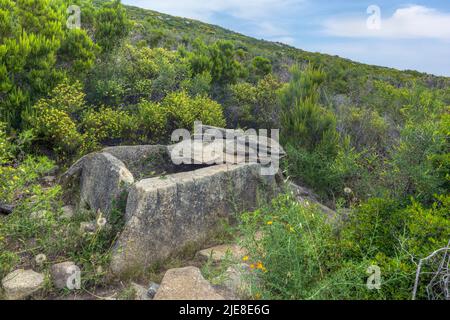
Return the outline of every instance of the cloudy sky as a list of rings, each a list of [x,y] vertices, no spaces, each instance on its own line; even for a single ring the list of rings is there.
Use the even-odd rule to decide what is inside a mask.
[[[413,0],[406,2],[395,0],[184,0],[122,0],[123,3],[150,9],[169,14],[196,19],[221,26],[253,37],[283,42],[308,51],[332,54],[371,64],[393,67],[400,69],[412,69],[440,75],[450,76],[450,0]]]

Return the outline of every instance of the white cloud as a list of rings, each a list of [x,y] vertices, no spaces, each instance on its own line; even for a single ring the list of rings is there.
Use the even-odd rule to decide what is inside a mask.
[[[145,8],[173,15],[195,19],[211,23],[215,23],[216,15],[229,16],[239,21],[240,28],[239,32],[245,33],[256,37],[274,41],[278,41],[290,44],[294,44],[294,39],[287,27],[283,26],[284,17],[291,16],[299,6],[304,4],[307,0],[122,0],[124,4],[134,5]],[[235,28],[232,25],[224,27]]]
[[[387,18],[383,18],[383,10],[381,7],[381,28],[378,30],[368,28],[366,22],[369,16],[357,18],[336,18],[327,20],[324,24],[324,31],[330,35],[344,37],[353,37],[357,38],[370,37],[389,39],[415,39],[426,38],[433,39],[450,40],[450,13],[439,12],[438,10],[418,5],[412,5],[396,10],[393,15]]]
[[[123,3],[138,6],[173,15],[197,19],[204,21],[209,21],[214,14],[221,13],[225,13],[239,19],[252,20],[267,19],[282,12],[289,12],[290,8],[303,2],[303,0],[213,0],[128,0],[124,0]]]
[[[329,42],[328,43],[320,41],[306,46],[302,49],[306,50],[334,55],[337,55],[357,61],[374,65],[387,66],[402,70],[411,69],[443,76],[450,76],[450,47],[445,41],[423,40],[419,46],[416,41],[386,41],[382,39],[374,39],[374,41],[356,41],[352,39]]]

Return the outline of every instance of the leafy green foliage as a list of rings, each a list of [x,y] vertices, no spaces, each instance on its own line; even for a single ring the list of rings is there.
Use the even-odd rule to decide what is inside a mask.
[[[66,19],[64,15],[65,9],[63,1],[35,0],[26,0],[14,1],[2,0],[1,14],[4,18],[0,32],[2,36],[0,42],[0,94],[2,98],[0,104],[0,118],[10,126],[18,128],[21,124],[22,112],[28,109],[39,98],[43,96],[48,92],[62,79],[65,72],[82,74],[92,65],[95,52],[95,48],[90,38],[83,31],[70,31],[63,27]],[[69,58],[73,63],[67,64]]]
[[[193,51],[188,53],[188,59],[194,74],[200,74],[206,71],[211,74],[213,82],[221,84],[228,83],[235,83],[244,73],[244,69],[243,67],[236,58],[236,51],[233,43],[228,41],[222,41],[220,40],[208,46],[199,39],[194,42]]]
[[[278,128],[279,124],[278,109],[279,105],[278,100],[278,91],[281,87],[281,83],[272,75],[269,74],[257,82],[258,83],[254,86],[246,82],[241,82],[230,87],[232,97],[230,102],[231,106],[228,111],[228,115],[231,119],[233,115],[232,122],[234,125],[238,125],[242,127],[271,129],[272,128]]]
[[[92,212],[82,212],[70,220],[61,217],[61,191],[59,186],[44,187],[40,180],[54,165],[43,153],[56,158],[64,168],[84,153],[100,149],[104,145],[166,143],[172,130],[178,128],[191,129],[195,120],[212,125],[247,128],[281,128],[281,143],[287,152],[282,168],[288,177],[315,190],[329,207],[348,209],[348,220],[339,227],[329,224],[315,206],[302,206],[289,196],[279,197],[270,206],[243,215],[241,228],[253,267],[261,281],[253,283],[254,297],[289,299],[341,298],[350,299],[409,299],[416,260],[448,243],[449,223],[450,155],[449,151],[450,101],[449,78],[365,65],[332,56],[310,53],[281,44],[261,41],[193,20],[178,18],[151,11],[121,5],[119,1],[61,0],[0,0],[0,201],[15,204],[17,209],[8,218],[0,220],[0,277],[19,265],[46,272],[50,263],[68,258],[82,265],[84,286],[94,286],[105,277],[110,247],[121,226],[121,210],[108,217],[111,227],[91,233],[80,233],[79,222],[99,218]],[[369,292],[365,285],[367,267],[374,263],[382,268],[382,290]],[[67,8],[71,3],[82,7],[82,29],[65,28]],[[45,253],[49,259],[47,264],[37,266],[32,258],[38,253]],[[261,239],[255,240],[256,231],[263,231]]]
[[[282,195],[269,206],[250,213],[243,213],[241,231],[244,235],[243,245],[248,249],[252,272],[258,273],[258,280],[252,282],[252,292],[268,299],[410,299],[414,281],[417,261],[438,248],[447,245],[450,226],[448,215],[448,196],[439,198],[430,208],[426,208],[415,201],[403,210],[392,200],[374,199],[366,204],[349,217],[350,221],[342,226],[334,225],[326,221],[326,216],[315,206],[299,204],[290,195]],[[366,285],[368,276],[366,269],[373,264],[381,268],[381,288],[377,290],[369,290]],[[263,235],[255,240],[257,233]]]
[[[130,138],[131,134],[136,128],[135,124],[131,115],[124,111],[109,108],[105,107],[101,107],[98,111],[90,110],[83,114],[83,117],[80,124],[81,129],[86,135],[88,140],[92,143],[97,143],[104,142],[108,140],[121,139],[125,140]]]
[[[125,9],[120,5],[120,0],[115,0],[103,3],[100,9],[96,12],[94,22],[95,38],[97,42],[104,51],[111,51],[120,41],[123,38],[128,34],[130,27],[130,22],[128,21]]]
[[[189,97],[186,92],[177,92],[169,95],[162,101],[162,106],[168,110],[169,127],[175,129],[179,128],[192,129],[195,121],[200,121],[204,124],[222,127],[225,125],[222,108],[218,103],[204,96],[198,96],[194,98]]]
[[[145,137],[144,140],[147,141],[152,141],[159,140],[163,136],[166,131],[168,114],[164,107],[160,103],[156,103],[143,100],[138,104],[137,109],[137,114],[135,118],[138,124],[138,128],[141,130]]]

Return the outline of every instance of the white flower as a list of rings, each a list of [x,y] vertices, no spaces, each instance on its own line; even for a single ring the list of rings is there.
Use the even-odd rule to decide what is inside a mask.
[[[98,266],[96,270],[97,275],[98,274],[102,274],[103,273],[103,269],[102,266]]]
[[[345,187],[344,190],[345,193],[347,194],[351,194],[352,192],[352,191],[349,187]]]
[[[44,254],[38,254],[35,258],[35,262],[39,265],[43,264],[47,259],[46,255]]]
[[[104,227],[105,226],[107,222],[106,217],[105,219],[102,215],[102,213],[99,209],[98,212],[99,214],[97,220],[97,225],[100,229]]]

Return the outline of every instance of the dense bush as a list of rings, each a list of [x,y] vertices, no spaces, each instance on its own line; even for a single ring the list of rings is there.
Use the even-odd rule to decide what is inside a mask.
[[[2,1],[1,12],[2,16],[0,46],[0,93],[3,97],[0,101],[0,119],[4,121],[10,126],[18,128],[21,124],[22,111],[29,109],[36,100],[45,95],[63,78],[64,72],[81,74],[92,65],[95,50],[91,39],[83,32],[71,31],[65,28],[65,3],[61,0],[56,1],[42,0],[28,0],[12,1],[6,0]],[[69,58],[73,63],[69,64],[65,63]],[[73,41],[77,40],[75,45]]]
[[[144,141],[150,141],[157,142],[163,140],[167,129],[167,120],[168,114],[166,109],[159,103],[151,102],[143,100],[137,106],[137,113],[135,119],[139,131],[142,132]]]
[[[231,96],[230,106],[226,116],[231,120],[230,122],[235,126],[245,127],[259,129],[259,128],[270,129],[279,129],[279,121],[278,110],[279,106],[278,99],[278,91],[281,87],[281,83],[272,75],[268,75],[258,81],[256,85],[245,82],[238,83],[230,86]]]
[[[200,121],[206,125],[211,125],[221,127],[225,126],[225,122],[221,105],[207,97],[202,96],[198,96],[192,98],[185,92],[170,93],[162,102],[162,106],[168,110],[169,128],[175,129],[182,128],[192,130],[195,121]]]
[[[206,71],[211,74],[213,82],[221,84],[225,84],[235,83],[237,80],[245,75],[245,69],[236,58],[236,50],[233,43],[229,41],[222,41],[220,40],[208,46],[199,39],[194,42],[192,52],[184,53],[186,54],[193,71],[194,75],[202,73]]]
[[[361,207],[349,217],[350,221],[342,226],[330,224],[323,212],[311,204],[299,204],[289,195],[284,195],[273,201],[271,205],[253,212],[243,214],[241,231],[244,235],[243,245],[249,250],[248,258],[252,272],[259,273],[258,280],[253,282],[252,292],[265,298],[274,299],[410,299],[418,260],[426,256],[437,248],[446,246],[450,230],[448,197],[441,197],[428,209],[416,202],[402,209],[392,200],[374,199]],[[366,285],[369,276],[366,271],[370,265],[377,265],[381,270],[381,287],[377,290],[369,290]],[[256,239],[255,234],[263,235]]]
[[[312,187],[323,196],[333,195],[333,191],[339,190],[344,182],[341,172],[336,172],[334,164],[339,153],[340,145],[340,137],[336,129],[336,119],[333,113],[319,103],[320,92],[319,87],[325,76],[323,72],[309,67],[303,71],[296,66],[292,70],[292,80],[282,88],[280,93],[281,109],[281,140],[287,151],[287,172],[293,178]]]
[[[52,147],[57,154],[63,157],[72,156],[77,153],[84,140],[82,136],[77,130],[77,124],[76,119],[79,115],[86,107],[84,101],[84,95],[81,89],[81,84],[77,82],[73,84],[63,83],[55,87],[48,98],[44,98],[40,100],[25,114],[26,126],[32,128],[37,140],[44,144],[48,147]]]
[[[137,128],[136,123],[131,115],[127,112],[106,107],[100,107],[98,111],[90,110],[84,113],[80,122],[80,129],[86,136],[86,138],[89,143],[94,145],[107,142],[107,141],[119,143],[122,141],[130,141],[133,133]]]
[[[83,140],[82,136],[78,133],[76,124],[67,113],[51,106],[46,103],[46,101],[40,101],[33,106],[32,112],[28,120],[28,125],[33,128],[38,141],[41,141],[48,146],[51,146],[56,153],[62,156],[69,156],[74,154],[82,144]]]
[[[129,45],[124,45],[115,50],[114,57],[105,60],[99,63],[92,72],[87,82],[88,99],[94,103],[98,104],[113,105],[136,104],[142,99],[152,100],[161,100],[169,93],[179,88],[181,82],[190,77],[189,66],[177,53],[160,48],[151,49],[146,47],[140,48]]]
[[[59,186],[48,186],[42,178],[54,165],[44,154],[57,161],[63,169],[85,153],[101,149],[104,145],[168,143],[171,131],[178,128],[192,129],[195,120],[212,125],[233,127],[281,128],[281,142],[287,152],[282,169],[288,178],[312,188],[327,205],[338,210],[343,207],[347,221],[341,225],[330,225],[317,207],[299,204],[291,196],[282,196],[268,206],[242,216],[241,231],[253,270],[261,281],[251,284],[255,297],[290,299],[296,298],[409,299],[417,260],[447,243],[449,233],[450,147],[449,78],[365,65],[332,56],[310,53],[277,43],[256,40],[213,26],[132,7],[123,8],[119,1],[57,0],[0,0],[0,203],[15,204],[15,213],[0,219],[0,278],[14,268],[26,266],[46,273],[53,262],[71,259],[83,268],[83,286],[94,286],[105,277],[111,244],[120,227],[120,212],[108,216],[111,228],[81,234],[79,222],[102,218],[101,213],[80,212],[71,220],[61,216],[61,191]],[[73,3],[82,7],[82,29],[66,29],[67,6]],[[367,268],[377,264],[382,270],[382,289],[370,291],[366,288]],[[46,254],[49,262],[37,266],[33,257],[40,252]]]
[[[95,13],[94,26],[96,42],[106,51],[111,51],[120,41],[123,38],[128,34],[130,27],[130,23],[128,20],[125,9],[121,5],[119,0],[115,0],[101,4],[101,8]]]

